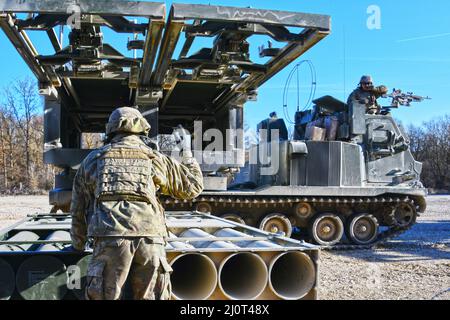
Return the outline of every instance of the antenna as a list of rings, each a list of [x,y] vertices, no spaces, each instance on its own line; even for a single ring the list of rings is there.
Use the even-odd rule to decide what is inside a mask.
[[[137,57],[137,51],[135,48],[133,51],[133,56],[135,60]],[[138,39],[138,35],[135,31],[133,38],[133,40],[137,40]],[[137,24],[138,23],[137,19],[134,19],[134,24]]]
[[[297,79],[297,112],[299,111],[300,107],[300,94],[299,90],[300,92],[299,79],[299,69],[297,66],[296,70],[297,69],[296,75],[297,77],[296,81]]]
[[[316,91],[317,84],[316,75],[316,71],[313,64],[311,60],[305,60],[298,62],[290,72],[287,78],[283,91],[283,111],[285,118],[290,124],[294,124],[289,115],[288,104],[289,103],[288,98],[291,82],[294,75],[296,75],[297,83],[297,111],[300,111],[300,87],[299,74],[300,70],[299,69],[304,63],[308,64],[310,72],[311,80],[311,87],[308,99],[304,106],[302,110],[306,110],[310,105],[314,99]]]
[[[346,27],[344,23],[343,28],[343,67],[343,78],[344,76],[343,82],[344,88],[343,97],[343,101],[346,101]]]

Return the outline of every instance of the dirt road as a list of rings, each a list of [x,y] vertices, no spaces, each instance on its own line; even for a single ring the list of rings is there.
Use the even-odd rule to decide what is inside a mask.
[[[319,299],[450,299],[450,196],[429,196],[428,201],[428,208],[425,214],[418,218],[418,223],[411,230],[399,237],[373,250],[362,250],[335,252],[322,252],[321,257],[319,292]],[[16,196],[14,197],[0,197],[0,230],[31,213],[42,212],[49,212],[50,208],[47,196]]]

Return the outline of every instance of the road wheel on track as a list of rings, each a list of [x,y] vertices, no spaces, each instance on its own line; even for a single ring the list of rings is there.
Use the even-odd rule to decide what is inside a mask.
[[[378,221],[374,215],[368,214],[363,213],[354,215],[349,219],[346,228],[346,234],[349,240],[355,244],[362,245],[367,245],[373,243],[377,239],[379,226]]]
[[[395,208],[394,215],[395,222],[396,226],[404,228],[412,225],[416,222],[417,214],[416,209],[411,205],[407,203],[401,203]]]
[[[224,219],[228,220],[242,224],[246,224],[243,218],[236,214],[231,213],[227,213],[220,216],[220,217]]]
[[[325,246],[331,246],[336,244],[340,242],[342,238],[344,231],[344,227],[343,223],[341,219],[338,215],[331,213],[323,213],[314,218],[311,223],[309,228],[309,232],[311,237],[317,244]]]
[[[291,237],[293,229],[292,225],[288,217],[282,214],[273,213],[275,214],[268,214],[260,221],[259,226],[260,229],[268,232],[275,233],[283,232],[286,237]]]

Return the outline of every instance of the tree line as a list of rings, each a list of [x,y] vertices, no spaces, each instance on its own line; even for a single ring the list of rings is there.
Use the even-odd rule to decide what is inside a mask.
[[[43,123],[43,100],[38,94],[36,80],[29,78],[22,78],[12,82],[3,89],[0,96],[0,194],[11,194],[44,193],[53,188],[55,174],[58,169],[50,165],[44,164],[43,159],[44,130]],[[426,187],[443,192],[450,192],[450,115],[446,115],[424,123],[420,126],[410,125],[406,130],[409,136],[411,150],[416,160],[423,163],[422,180]],[[83,147],[88,148],[96,147],[101,144],[101,138],[97,135],[89,134],[83,140]]]
[[[53,187],[55,168],[44,164],[43,159],[44,130],[43,123],[43,106],[41,97],[37,93],[37,85],[35,81],[29,78],[24,78],[13,81],[3,89],[0,100],[0,194],[37,193],[47,191]]]
[[[446,192],[450,193],[450,115],[445,115],[427,122],[420,126],[409,126],[407,131],[410,139],[410,148],[416,160],[423,163],[423,166],[421,178],[424,185],[436,192]]]

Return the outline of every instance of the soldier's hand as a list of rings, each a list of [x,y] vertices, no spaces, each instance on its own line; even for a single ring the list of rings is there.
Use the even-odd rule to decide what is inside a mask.
[[[191,152],[191,143],[189,131],[188,131],[181,126],[183,125],[178,125],[173,134],[174,134],[176,143],[179,145],[184,152]]]
[[[388,89],[386,86],[382,85],[380,86],[378,86],[373,89],[373,91],[374,93],[379,95],[383,95],[387,94],[389,90]]]

